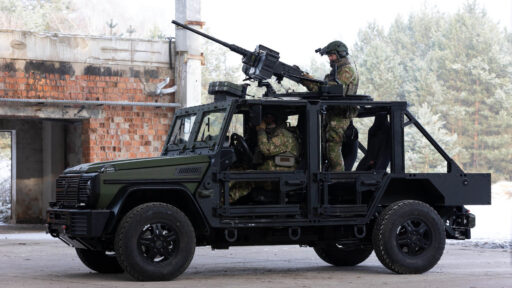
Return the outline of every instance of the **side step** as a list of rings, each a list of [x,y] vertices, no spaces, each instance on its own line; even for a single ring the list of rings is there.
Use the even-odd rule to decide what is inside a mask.
[[[236,206],[224,207],[216,209],[216,213],[220,216],[252,216],[291,215],[300,215],[301,211],[299,205],[248,205],[246,206]]]
[[[326,205],[319,208],[319,213],[323,215],[336,216],[345,216],[366,215],[367,211],[367,205]]]

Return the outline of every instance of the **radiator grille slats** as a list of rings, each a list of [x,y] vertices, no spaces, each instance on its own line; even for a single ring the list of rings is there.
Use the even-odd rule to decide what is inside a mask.
[[[61,175],[56,181],[56,201],[61,203],[67,206],[70,205],[76,205],[77,201],[78,191],[79,179],[80,175]]]
[[[88,192],[88,181],[92,179],[95,175],[90,175],[84,174],[80,175],[76,174],[67,174],[59,176],[56,180],[56,202],[63,207],[75,207],[83,203],[83,204],[88,203],[90,196]]]

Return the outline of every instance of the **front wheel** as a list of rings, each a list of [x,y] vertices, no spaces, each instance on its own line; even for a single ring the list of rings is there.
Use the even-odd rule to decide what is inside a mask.
[[[186,215],[173,206],[162,203],[148,203],[136,207],[123,218],[117,230],[115,240],[115,247],[119,262],[126,272],[138,281],[157,281],[172,280],[184,272],[189,265],[194,255],[196,242],[194,229]]]
[[[339,245],[335,242],[330,242],[328,243],[319,245],[313,248],[314,250],[319,257],[326,262],[332,265],[337,266],[354,266],[359,264],[366,260],[371,254],[373,250],[371,247],[344,247]]]
[[[438,213],[431,207],[425,203],[418,201],[406,200],[393,203],[385,209],[378,218],[373,231],[372,239],[375,252],[377,257],[384,266],[390,270],[400,274],[419,274],[427,271],[437,264],[441,257],[444,251],[446,238],[444,225]]]
[[[82,263],[92,270],[93,270],[99,273],[122,273],[123,271],[122,267],[119,264],[114,253],[109,253],[105,251],[96,251],[85,249],[81,249],[77,248],[76,251],[77,254]]]

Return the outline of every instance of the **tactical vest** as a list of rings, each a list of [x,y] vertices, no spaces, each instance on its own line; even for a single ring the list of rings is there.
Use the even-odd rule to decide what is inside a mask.
[[[342,70],[345,66],[352,66],[352,65],[348,59],[348,58],[344,57],[337,62],[335,68],[331,69],[330,73],[325,76],[324,80],[330,82],[336,82],[338,72]],[[357,72],[354,68],[355,73],[353,77],[349,84],[344,87],[344,95],[353,95],[357,94],[359,79]]]

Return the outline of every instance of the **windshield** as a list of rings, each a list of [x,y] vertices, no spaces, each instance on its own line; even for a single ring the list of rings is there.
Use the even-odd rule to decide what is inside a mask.
[[[204,113],[202,119],[200,128],[195,141],[208,143],[213,142],[217,142],[220,133],[222,129],[222,125],[225,114],[225,110],[220,110]]]
[[[183,145],[188,143],[190,135],[196,116],[196,114],[191,114],[187,115],[180,116],[176,118],[176,122],[173,129],[169,143],[171,145]]]

